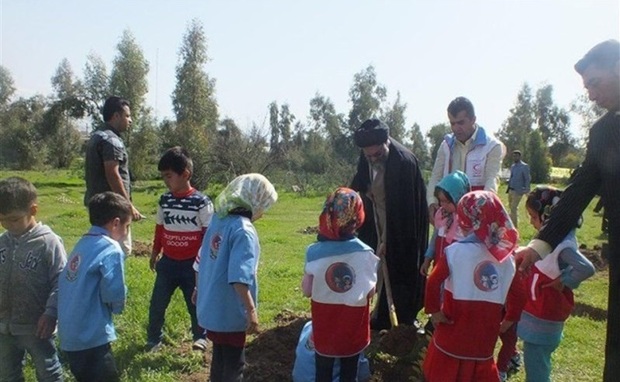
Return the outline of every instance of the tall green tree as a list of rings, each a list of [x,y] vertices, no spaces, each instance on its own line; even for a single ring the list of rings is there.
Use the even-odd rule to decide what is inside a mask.
[[[527,147],[528,139],[533,129],[534,124],[536,120],[534,110],[535,107],[532,94],[532,90],[528,84],[524,83],[519,92],[515,104],[510,110],[510,114],[498,132],[497,136],[501,142],[503,142],[509,153],[517,149],[523,151],[523,157],[529,164],[529,153],[527,153]],[[504,166],[509,166],[512,161],[511,155],[506,155],[504,159]]]
[[[528,163],[530,167],[531,179],[533,183],[544,183],[548,182],[550,173],[551,161],[548,156],[548,151],[539,130],[531,130],[526,150],[528,154]]]
[[[280,152],[280,134],[281,136],[279,121],[279,109],[277,104],[274,100],[269,106],[270,124],[270,152],[272,156],[278,156]]]
[[[570,131],[570,118],[568,112],[562,108],[558,107],[553,100],[553,89],[552,85],[547,84],[538,89],[536,93],[535,110],[537,125],[543,140],[549,148],[549,153],[554,165],[559,166],[560,162],[571,150],[575,146],[576,142]]]
[[[430,169],[433,163],[431,161],[431,157],[429,153],[429,148],[425,138],[421,131],[419,124],[414,123],[411,129],[412,151],[417,158],[419,162],[420,168],[428,170]]]
[[[387,92],[386,87],[378,83],[374,67],[372,65],[354,75],[354,79],[353,84],[349,92],[349,96],[352,106],[349,112],[348,119],[349,130],[352,132],[356,129],[366,120],[372,118],[378,118],[381,114],[382,106],[386,99]]]
[[[281,139],[281,145],[283,153],[287,153],[291,145],[293,124],[296,119],[295,115],[290,112],[290,108],[288,104],[283,104],[280,109],[279,122],[279,128]]]
[[[436,160],[438,150],[446,135],[451,133],[451,129],[449,125],[445,123],[441,123],[432,126],[427,133],[427,137],[430,143],[432,161],[434,164],[435,158]]]
[[[580,116],[581,120],[581,127],[583,138],[587,137],[589,130],[596,121],[606,113],[606,110],[602,108],[595,103],[589,100],[587,93],[583,93],[570,102],[570,111]]]
[[[8,69],[0,64],[0,107],[4,108],[4,107],[8,106],[9,101],[14,94],[16,90],[14,85],[14,81],[12,75]]]
[[[48,148],[40,134],[41,126],[45,112],[48,107],[48,103],[44,96],[38,95],[30,98],[20,98],[10,104],[0,116],[0,163],[3,167],[16,170],[29,170],[42,168],[48,157]]]
[[[210,161],[205,149],[208,145],[209,139],[216,134],[219,119],[217,105],[215,98],[215,79],[210,79],[204,68],[208,62],[207,47],[207,41],[203,26],[198,20],[194,18],[190,23],[182,41],[179,53],[179,63],[176,68],[176,85],[172,96],[172,100],[180,142],[193,155],[194,165],[194,175],[193,180],[198,188],[204,189],[210,176],[208,168]]]
[[[144,108],[145,98],[148,91],[148,84],[147,77],[149,70],[149,64],[131,31],[125,30],[117,46],[117,54],[113,61],[113,65],[110,78],[110,92],[114,95],[122,97],[128,100],[131,105],[132,117],[134,121],[139,120]]]
[[[68,60],[64,58],[61,62],[51,80],[52,88],[54,92],[51,104],[43,116],[41,135],[48,147],[48,163],[57,168],[68,168],[73,160],[79,153],[81,137],[77,128],[77,120],[85,115],[85,104],[81,97],[83,93],[81,83],[76,77]]]
[[[100,57],[94,53],[90,53],[87,57],[85,66],[83,72],[83,92],[82,97],[86,107],[86,112],[92,121],[92,128],[95,129],[104,124],[101,112],[105,99],[111,94],[110,87],[110,80],[105,63]]]
[[[178,124],[189,124],[205,130],[207,135],[215,133],[219,120],[217,103],[215,97],[215,80],[210,78],[204,69],[209,59],[207,52],[207,40],[202,23],[195,18],[190,24],[184,36],[179,53],[179,63],[176,69],[176,85],[172,97],[172,103]]]
[[[390,131],[390,136],[403,144],[406,137],[406,129],[405,125],[406,123],[405,112],[407,107],[406,103],[402,103],[400,91],[399,93],[398,91],[396,99],[392,106],[385,112],[381,118],[389,127]]]

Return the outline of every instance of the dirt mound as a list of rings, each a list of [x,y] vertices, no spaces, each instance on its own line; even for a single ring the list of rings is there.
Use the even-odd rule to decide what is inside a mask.
[[[246,350],[246,360],[247,364],[244,373],[244,380],[250,382],[275,381],[289,381],[291,378],[293,366],[295,358],[295,351],[301,330],[303,326],[310,318],[308,315],[297,315],[291,312],[285,311],[276,316],[277,327],[260,333],[248,346]]]

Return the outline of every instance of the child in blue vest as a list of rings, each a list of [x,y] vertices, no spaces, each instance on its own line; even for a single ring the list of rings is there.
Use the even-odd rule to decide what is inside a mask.
[[[124,261],[125,255],[119,243],[126,238],[132,218],[132,205],[126,198],[113,192],[105,192],[93,195],[88,204],[89,216],[91,228],[77,243],[69,257],[68,262],[59,279],[58,328],[60,347],[66,354],[72,373],[78,382],[113,382],[121,379],[111,349],[111,342],[118,339],[112,319],[112,314],[120,314],[125,307],[126,293],[124,270]]]
[[[205,235],[197,260],[198,266],[196,308],[199,325],[207,330],[207,338],[213,342],[210,382],[242,381],[245,358],[244,348],[247,334],[258,333],[257,296],[257,268],[259,263],[260,249],[259,239],[253,222],[261,218],[264,212],[277,201],[277,192],[268,179],[259,174],[246,174],[238,177],[229,183],[215,200],[215,213]]]
[[[354,191],[348,188],[341,187],[328,196],[319,219],[319,228],[318,241],[308,247],[302,287],[304,295],[311,298],[311,304],[316,367],[316,382],[332,382],[334,362],[337,358],[340,363],[340,381],[356,381],[359,356],[370,343],[370,322],[369,301],[373,294],[377,279],[377,265],[379,260],[371,248],[355,237],[355,232],[364,222],[364,207],[361,197]]]
[[[580,282],[592,276],[595,270],[591,262],[578,251],[574,229],[556,249],[542,260],[537,261],[525,281],[525,288],[527,292],[527,301],[517,328],[518,335],[523,341],[523,350],[526,378],[527,382],[543,382],[550,381],[551,367],[551,356],[560,343],[565,320],[569,317],[574,305],[574,298],[572,290],[578,287]],[[539,186],[527,196],[526,208],[530,218],[530,222],[537,230],[541,228],[553,207],[561,197],[561,191],[549,186]]]

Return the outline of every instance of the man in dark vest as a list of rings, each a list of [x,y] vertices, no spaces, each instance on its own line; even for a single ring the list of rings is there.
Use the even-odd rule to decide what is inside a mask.
[[[418,312],[423,307],[424,277],[419,272],[427,245],[429,224],[425,185],[417,159],[412,152],[389,136],[389,127],[375,118],[364,122],[354,133],[355,143],[361,150],[356,172],[350,187],[359,192],[364,199],[366,214],[366,221],[359,231],[359,238],[373,248],[387,265],[396,312],[399,324],[413,324]],[[371,328],[377,330],[389,328],[390,324],[385,288],[381,289],[376,316],[371,322]]]

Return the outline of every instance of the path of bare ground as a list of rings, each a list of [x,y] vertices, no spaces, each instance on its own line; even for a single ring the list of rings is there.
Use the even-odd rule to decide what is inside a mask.
[[[284,311],[276,317],[276,327],[264,331],[253,339],[247,347],[246,353],[247,366],[244,375],[247,382],[278,382],[291,381],[291,377],[295,354],[295,350],[302,327],[309,319],[309,315]],[[419,331],[416,327],[403,325],[381,333],[373,332],[370,346],[365,352],[370,361],[372,375],[369,382],[422,381],[421,365],[426,351],[426,347],[430,338]],[[605,270],[607,263],[601,253],[601,248],[592,249],[580,248],[581,252],[592,261],[598,270]],[[582,304],[577,303],[573,315],[588,315],[597,320],[604,320],[607,312]],[[181,381],[188,382],[208,381],[211,353],[210,346],[205,354],[205,370],[185,377]]]

